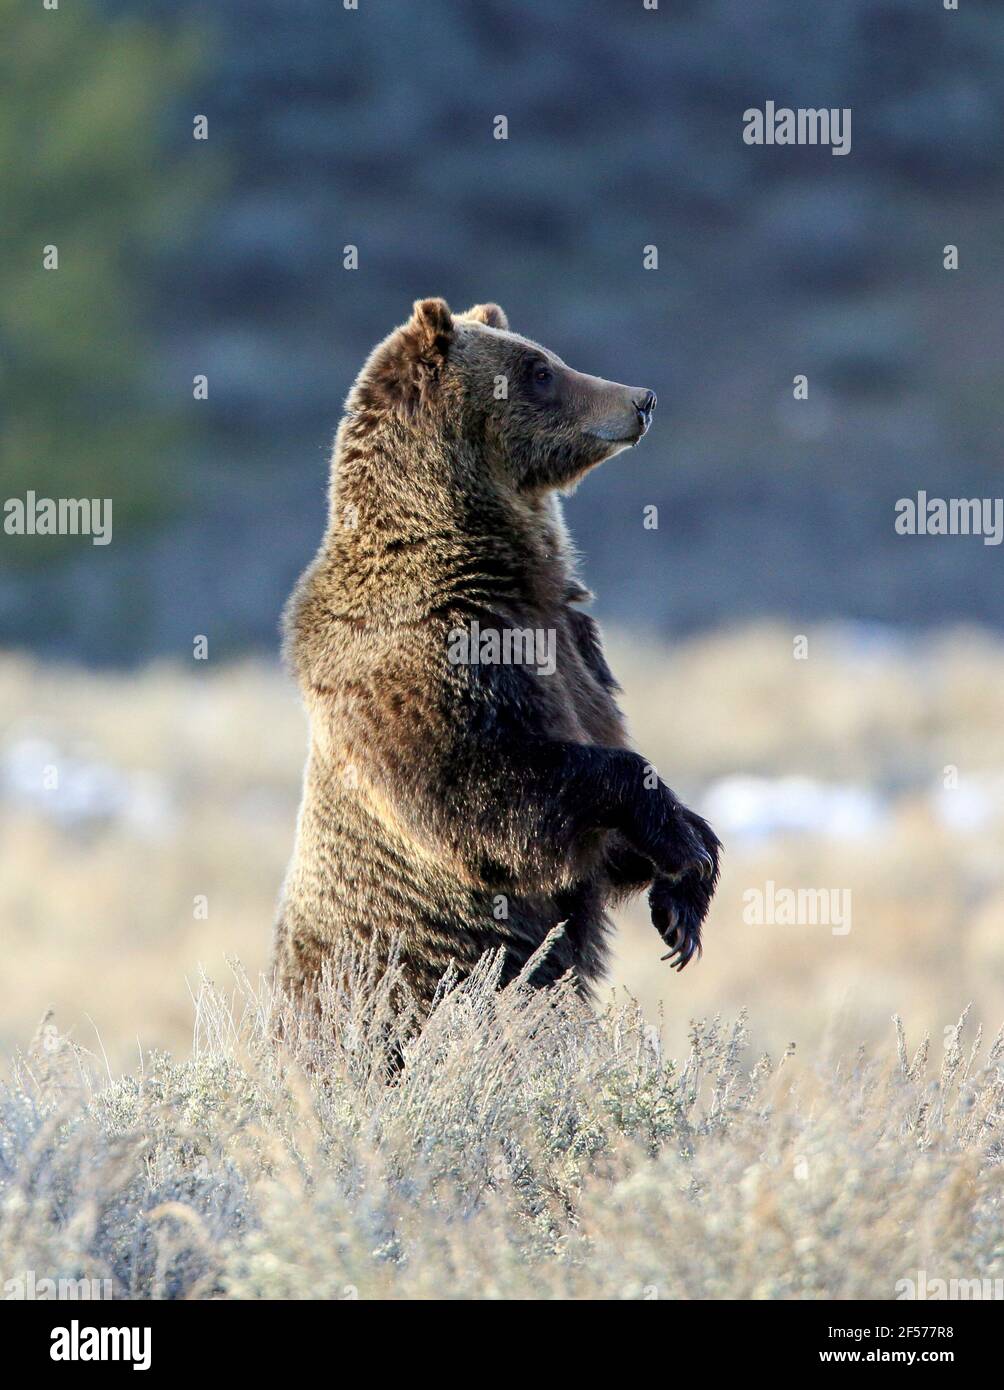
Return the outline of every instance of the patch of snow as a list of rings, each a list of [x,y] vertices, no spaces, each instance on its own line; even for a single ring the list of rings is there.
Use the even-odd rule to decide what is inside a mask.
[[[1004,775],[970,775],[960,780],[954,788],[940,787],[931,794],[930,801],[933,812],[945,828],[960,833],[980,831],[1004,814]]]
[[[9,738],[0,748],[0,801],[20,809],[30,809],[65,828],[117,821],[143,837],[157,838],[170,827],[172,816],[169,796],[160,779],[150,772],[133,773],[90,758],[65,754],[51,739],[35,734]]]
[[[887,820],[887,809],[883,801],[868,788],[852,784],[827,783],[805,776],[774,778],[755,776],[731,776],[715,781],[704,795],[701,805],[711,823],[725,835],[758,842],[782,834],[801,833],[848,840],[872,834]]]

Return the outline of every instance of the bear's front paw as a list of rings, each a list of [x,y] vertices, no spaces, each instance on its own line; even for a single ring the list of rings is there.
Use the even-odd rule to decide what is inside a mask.
[[[660,875],[654,881],[649,893],[649,904],[653,923],[670,950],[664,957],[678,971],[682,970],[694,956],[702,953],[701,928],[708,911],[718,878],[718,863],[720,843],[708,823],[682,806],[680,810],[698,849],[688,857],[687,868],[671,875]]]
[[[717,880],[720,843],[708,823],[701,817],[678,802],[674,802],[661,836],[660,852],[656,860],[664,877],[674,881],[693,876],[710,884],[709,899]]]
[[[700,901],[700,881],[693,877],[686,879],[672,879],[661,877],[654,881],[648,896],[652,921],[669,950],[662,958],[679,972],[687,965],[694,955],[702,952],[701,925],[707,906]]]

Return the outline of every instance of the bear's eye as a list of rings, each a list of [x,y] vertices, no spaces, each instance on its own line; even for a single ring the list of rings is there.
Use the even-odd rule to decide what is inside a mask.
[[[534,367],[532,377],[535,384],[543,386],[551,383],[553,379],[553,372],[546,364],[540,363]]]

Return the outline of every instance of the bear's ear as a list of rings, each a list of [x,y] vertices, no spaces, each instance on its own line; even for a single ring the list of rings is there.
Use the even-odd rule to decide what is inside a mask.
[[[404,345],[416,360],[434,367],[445,359],[452,340],[454,328],[452,314],[446,302],[439,297],[416,301],[413,307],[413,315],[402,331]]]
[[[461,317],[501,330],[507,330],[509,326],[507,316],[500,306],[494,303],[487,303],[473,306],[464,313]]]
[[[454,320],[448,305],[440,297],[415,301],[411,318],[374,349],[357,382],[358,395],[350,396],[356,403],[377,408],[388,406],[402,411],[409,419],[434,399],[454,337]]]

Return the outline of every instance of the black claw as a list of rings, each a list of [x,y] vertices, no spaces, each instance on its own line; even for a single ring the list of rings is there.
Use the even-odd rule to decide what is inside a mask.
[[[685,927],[677,927],[672,937],[667,943],[673,948],[660,959],[671,962],[671,968],[678,972],[684,968],[692,958],[699,945]]]
[[[661,958],[664,961],[672,961],[676,956],[682,952],[686,944],[686,935],[682,933],[681,929],[677,928],[667,942],[671,948],[669,952]]]

